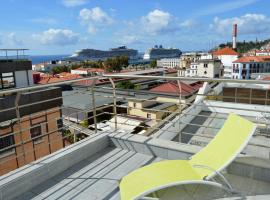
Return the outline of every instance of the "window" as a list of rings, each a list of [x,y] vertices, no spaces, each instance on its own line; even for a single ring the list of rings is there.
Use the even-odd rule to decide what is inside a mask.
[[[63,131],[62,127],[63,129],[63,120],[62,119],[58,119],[57,121],[57,125],[58,131],[62,132]]]
[[[151,114],[147,113],[147,118],[151,119]]]
[[[15,87],[15,79],[14,72],[10,72],[8,73],[0,73],[0,89],[6,89]]]
[[[135,109],[136,107],[136,103],[134,101],[133,106]]]
[[[42,125],[38,125],[40,126],[34,127],[30,129],[31,139],[35,142],[42,140],[42,137],[36,138],[41,135],[42,135],[41,126]]]
[[[0,153],[3,153],[13,150],[13,148],[7,149],[5,148],[9,148],[7,147],[11,146],[15,144],[14,139],[14,135],[9,135],[7,136],[1,136],[0,141],[0,148],[1,152]],[[7,150],[2,151],[2,149],[6,149]]]
[[[204,71],[205,76],[207,73],[207,71]]]
[[[208,68],[208,64],[204,64],[204,68]]]

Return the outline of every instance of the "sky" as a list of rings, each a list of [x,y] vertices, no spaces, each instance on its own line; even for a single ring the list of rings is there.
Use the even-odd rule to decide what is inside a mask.
[[[29,54],[34,55],[56,55],[71,54],[78,49],[89,48],[101,49],[105,50],[114,47],[125,45],[143,52],[147,49],[157,44],[161,44],[165,47],[172,47],[181,49],[182,51],[201,50],[207,50],[220,43],[231,41],[232,26],[233,22],[238,24],[239,33],[238,41],[260,39],[261,40],[270,38],[270,0],[155,0],[131,0],[127,1],[121,0],[5,0],[1,2],[0,13],[0,48],[26,48],[30,49]]]

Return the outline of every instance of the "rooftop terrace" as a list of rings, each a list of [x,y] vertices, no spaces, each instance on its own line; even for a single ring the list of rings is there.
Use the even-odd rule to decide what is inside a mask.
[[[136,169],[154,162],[173,159],[187,159],[196,153],[212,139],[223,125],[229,113],[233,112],[257,124],[256,132],[243,152],[222,172],[237,192],[233,194],[228,193],[223,190],[204,185],[189,185],[173,187],[158,192],[159,198],[147,198],[153,200],[162,199],[270,199],[270,137],[269,124],[270,108],[266,97],[259,97],[238,95],[237,89],[234,96],[225,96],[222,89],[248,83],[249,88],[266,90],[267,81],[255,81],[195,78],[186,78],[155,76],[109,75],[105,77],[110,79],[112,86],[105,90],[111,90],[111,94],[97,91],[93,83],[101,77],[86,78],[82,80],[92,80],[93,85],[87,87],[83,89],[63,92],[63,104],[60,109],[65,110],[67,106],[79,107],[82,102],[90,106],[82,108],[76,112],[84,116],[83,121],[88,121],[87,126],[83,123],[68,122],[71,117],[68,113],[63,113],[64,126],[57,126],[58,130],[65,131],[69,130],[69,134],[63,134],[63,141],[73,139],[72,143],[64,148],[29,164],[23,166],[0,177],[0,199],[98,199],[113,200],[120,199],[119,189],[118,185],[121,178]],[[141,124],[133,128],[140,128],[144,129],[144,134],[130,134],[128,130],[121,129],[124,117],[143,118],[142,116],[129,116],[118,103],[120,101],[124,102],[137,99],[159,103],[163,103],[143,95],[148,91],[137,91],[135,95],[125,95],[123,91],[119,96],[112,78],[125,78],[176,81],[201,81],[205,82],[196,95],[194,102],[182,103],[180,94],[177,111],[164,110],[155,107],[155,111],[170,113],[166,118],[159,120],[157,125],[147,128]],[[58,83],[45,86],[37,86],[4,91],[0,91],[0,95],[11,93],[17,94],[30,90],[34,90],[50,86],[57,87],[64,83]],[[98,125],[112,119],[110,129],[97,129]],[[27,152],[16,154],[16,159],[22,159]],[[225,102],[226,98],[234,98],[235,102]],[[240,98],[251,98],[241,104]],[[73,85],[77,80],[63,82]],[[84,139],[80,139],[82,134],[90,135]],[[1,165],[5,164],[6,160],[0,159]],[[50,138],[50,145],[54,144],[54,139]],[[87,129],[88,125],[95,128],[91,130]],[[252,100],[259,100],[256,105]],[[109,108],[104,111],[104,104]],[[102,102],[97,100],[103,96]],[[149,112],[154,109],[149,107]],[[33,141],[27,142],[34,145]],[[0,149],[1,152],[7,149]]]

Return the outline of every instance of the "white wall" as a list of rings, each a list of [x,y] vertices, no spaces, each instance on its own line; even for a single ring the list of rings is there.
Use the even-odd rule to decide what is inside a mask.
[[[222,65],[223,63],[224,69],[224,76],[228,78],[232,78],[232,71],[233,61],[237,60],[238,56],[236,55],[222,55],[217,57],[221,60]]]
[[[26,70],[24,71],[15,71],[15,77],[16,83],[16,87],[27,87],[28,85],[28,80],[27,78],[28,74]]]
[[[33,85],[34,84],[33,77],[33,71],[32,70],[28,70],[28,71],[29,85]]]
[[[71,74],[76,74],[83,75],[87,75],[87,71],[79,70],[71,70]]]

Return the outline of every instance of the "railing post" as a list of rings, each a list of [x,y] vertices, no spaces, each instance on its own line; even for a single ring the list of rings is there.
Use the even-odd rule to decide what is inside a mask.
[[[97,121],[96,114],[97,116],[96,110],[95,91],[95,87],[94,89],[97,79],[94,79],[92,84],[91,86],[92,100],[93,114],[94,119],[95,133],[97,133]]]
[[[237,96],[238,92],[237,91],[237,86],[235,89],[235,103],[237,103]]]
[[[113,89],[113,101],[114,105],[113,109],[115,121],[115,132],[117,129],[117,111],[116,96],[116,89],[115,84],[112,78],[109,78],[110,81],[112,85]]]
[[[20,136],[21,143],[23,154],[24,164],[26,164],[25,151],[24,147],[24,143],[22,133],[23,135],[22,128],[22,124],[21,126],[22,121],[21,119],[19,107],[19,103],[21,96],[21,92],[17,92],[15,100],[15,101],[16,117],[18,121],[19,132]],[[30,129],[29,130],[30,132]]]
[[[265,105],[267,105],[268,92],[268,90],[266,90],[265,101]]]
[[[250,97],[249,104],[252,104],[252,87],[250,90]]]
[[[182,139],[181,134],[181,121],[182,107],[181,101],[182,99],[182,93],[181,95],[182,91],[181,84],[180,80],[177,80],[179,91],[179,142],[181,142],[181,137]]]

